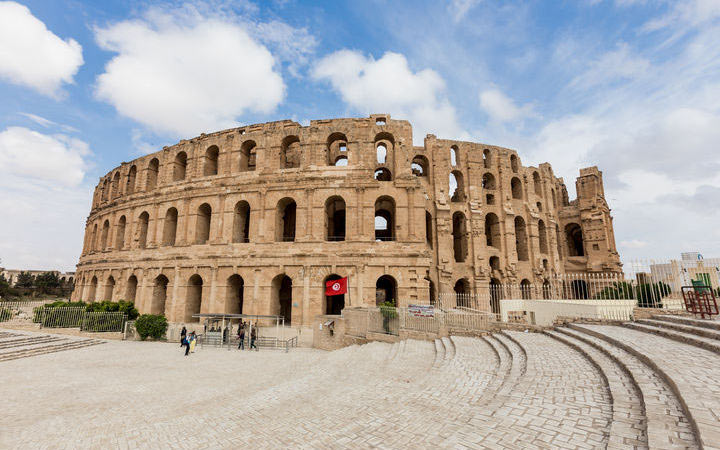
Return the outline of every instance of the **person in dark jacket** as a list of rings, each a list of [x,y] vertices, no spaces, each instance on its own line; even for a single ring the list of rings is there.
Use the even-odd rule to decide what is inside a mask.
[[[184,344],[185,346],[185,339],[187,334],[187,330],[185,326],[183,326],[181,332],[181,348]]]
[[[238,349],[244,350],[244,344],[245,332],[244,327],[240,327],[238,331],[238,335],[239,343]]]

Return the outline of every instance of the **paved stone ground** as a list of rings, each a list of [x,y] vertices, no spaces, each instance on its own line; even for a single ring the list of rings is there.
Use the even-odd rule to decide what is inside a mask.
[[[179,344],[108,341],[100,345],[0,362],[3,420],[0,429],[0,448],[432,448],[601,448],[643,436],[644,421],[632,415],[644,409],[634,404],[637,394],[608,357],[598,365],[584,353],[553,337],[540,334],[510,332],[481,338],[455,337],[434,341],[405,341],[395,344],[375,343],[329,352],[300,348],[287,353],[266,350],[257,352],[204,348],[185,358]],[[625,436],[627,428],[613,426],[613,420],[623,413],[641,429]],[[614,406],[612,395],[622,389],[634,395]]]

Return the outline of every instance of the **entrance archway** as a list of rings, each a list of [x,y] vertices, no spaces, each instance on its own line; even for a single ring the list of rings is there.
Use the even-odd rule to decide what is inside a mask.
[[[334,315],[340,315],[342,310],[345,306],[345,294],[330,296],[325,295],[325,291],[326,283],[329,281],[341,279],[342,277],[336,274],[332,274],[325,278],[323,285],[323,290],[325,309],[325,314]]]
[[[240,275],[234,274],[228,278],[226,298],[225,311],[230,314],[243,314],[244,288],[244,280]]]
[[[490,282],[490,302],[491,312],[496,314],[500,314],[500,300],[503,295],[502,290],[502,286],[499,280],[493,277]]]
[[[155,278],[154,283],[151,303],[150,308],[150,314],[164,314],[165,310],[166,301],[167,293],[167,286],[169,281],[166,276],[161,274]]]
[[[270,314],[275,314],[284,317],[285,325],[290,325],[292,320],[292,279],[286,275],[282,274],[275,277],[272,282],[272,294],[274,306]]]
[[[376,305],[380,305],[386,302],[390,302],[397,307],[397,282],[392,276],[384,275],[379,277],[376,283]]]

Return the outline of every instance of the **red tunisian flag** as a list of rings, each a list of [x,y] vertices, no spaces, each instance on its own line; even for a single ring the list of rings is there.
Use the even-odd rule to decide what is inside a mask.
[[[326,288],[325,295],[330,296],[339,295],[347,293],[347,285],[348,279],[346,277],[335,280],[330,280],[326,282]]]

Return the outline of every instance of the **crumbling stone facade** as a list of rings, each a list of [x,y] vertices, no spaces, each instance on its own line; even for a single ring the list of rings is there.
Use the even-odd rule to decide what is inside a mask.
[[[440,292],[481,293],[492,284],[529,282],[541,285],[546,278],[568,272],[617,272],[621,271],[609,208],[604,198],[602,174],[596,167],[582,169],[576,183],[578,198],[570,203],[563,180],[555,177],[549,164],[524,168],[515,150],[477,143],[439,139],[428,134],[422,147],[413,146],[411,123],[382,114],[365,118],[317,120],[304,127],[292,120],[258,124],[202,135],[121,165],[102,178],[96,187],[72,300],[133,300],[142,313],[164,313],[172,322],[190,322],[193,314],[211,312],[284,315],[292,325],[310,325],[316,315],[337,313],[344,307],[366,306],[389,300],[402,304],[434,302]],[[326,299],[323,291],[326,279],[349,276],[349,295]]]

